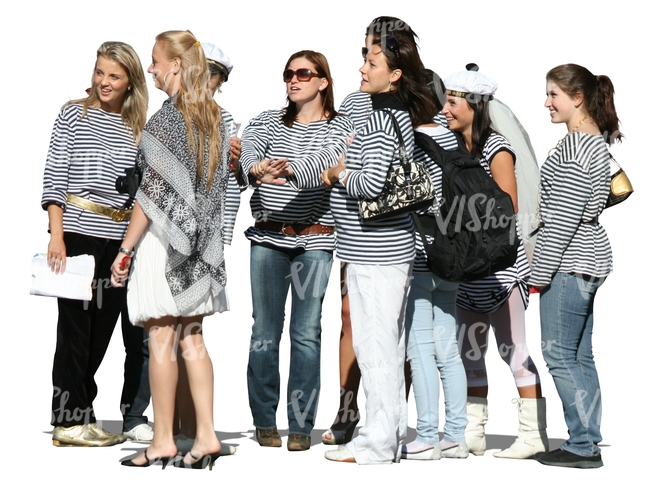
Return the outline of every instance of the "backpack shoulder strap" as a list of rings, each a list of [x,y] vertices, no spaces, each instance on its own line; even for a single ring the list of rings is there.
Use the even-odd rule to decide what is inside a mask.
[[[422,149],[436,164],[442,168],[444,168],[447,162],[448,155],[446,150],[441,147],[438,143],[429,136],[416,130],[414,136],[416,145]]]

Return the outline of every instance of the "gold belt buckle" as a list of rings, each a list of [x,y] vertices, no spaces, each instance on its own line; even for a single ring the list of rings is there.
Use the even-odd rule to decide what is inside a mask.
[[[120,222],[124,221],[126,216],[126,212],[117,209],[113,209],[111,213],[111,219],[116,222]]]

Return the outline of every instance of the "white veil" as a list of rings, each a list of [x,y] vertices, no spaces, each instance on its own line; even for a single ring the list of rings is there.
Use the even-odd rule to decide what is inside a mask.
[[[535,237],[529,237],[532,231],[537,228],[539,221],[538,211],[539,185],[540,178],[538,165],[530,139],[526,131],[509,107],[499,100],[495,98],[488,103],[490,117],[493,129],[505,137],[514,149],[516,156],[515,170],[517,183],[518,205],[518,221],[522,239],[529,262],[532,262],[532,256],[535,243]]]

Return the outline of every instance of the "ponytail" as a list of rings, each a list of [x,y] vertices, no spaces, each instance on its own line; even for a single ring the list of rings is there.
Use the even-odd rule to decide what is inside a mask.
[[[592,116],[608,144],[611,144],[616,141],[620,142],[623,136],[619,129],[619,122],[614,103],[614,88],[610,78],[605,75],[596,75],[597,89],[597,93],[593,103]]]

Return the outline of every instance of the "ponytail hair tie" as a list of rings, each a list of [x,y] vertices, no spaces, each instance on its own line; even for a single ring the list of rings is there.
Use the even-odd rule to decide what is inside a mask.
[[[197,40],[195,43],[195,44],[197,47],[201,45],[201,43]]]

